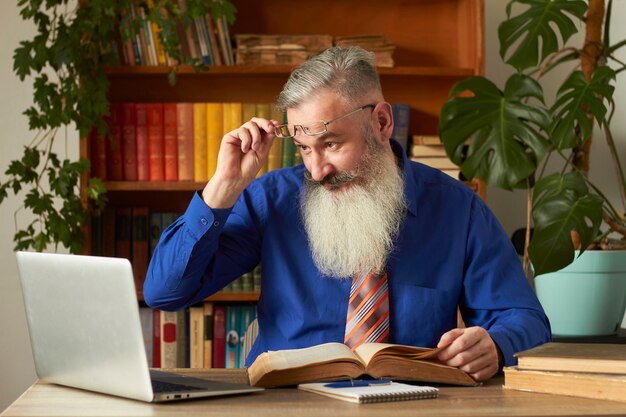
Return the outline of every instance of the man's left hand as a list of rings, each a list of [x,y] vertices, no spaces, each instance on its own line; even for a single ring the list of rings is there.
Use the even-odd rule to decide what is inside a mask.
[[[484,381],[496,374],[499,368],[500,352],[495,343],[486,330],[481,327],[476,326],[467,328],[456,328],[442,335],[437,347],[445,347],[438,355],[438,359],[448,365],[457,367],[468,373],[473,378],[477,381]]]

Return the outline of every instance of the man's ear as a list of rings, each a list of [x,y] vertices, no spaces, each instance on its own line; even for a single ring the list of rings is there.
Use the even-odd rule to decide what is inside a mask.
[[[374,110],[373,115],[376,118],[375,123],[375,128],[377,131],[378,135],[377,135],[382,143],[388,143],[391,137],[393,130],[394,124],[391,105],[387,102],[380,102]]]

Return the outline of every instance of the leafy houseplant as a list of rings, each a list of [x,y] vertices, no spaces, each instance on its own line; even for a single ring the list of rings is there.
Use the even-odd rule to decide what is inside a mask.
[[[530,259],[536,275],[559,270],[573,262],[576,248],[582,253],[588,248],[626,249],[626,180],[610,127],[614,110],[612,98],[616,76],[626,69],[626,64],[615,59],[615,52],[626,44],[626,40],[612,41],[609,37],[612,1],[595,0],[514,0],[507,4],[507,19],[499,26],[500,56],[517,71],[507,80],[503,90],[484,77],[473,77],[456,84],[441,111],[440,134],[448,155],[460,168],[467,178],[482,178],[490,185],[508,190],[527,188],[528,203],[525,267]],[[618,209],[588,177],[589,148],[594,124],[602,129],[617,175],[621,205]],[[576,61],[580,64],[561,84],[552,105],[548,106],[538,79],[563,63]],[[579,48],[567,44],[581,25],[585,27],[585,43]],[[550,155],[560,160],[560,168],[551,174],[547,168]],[[534,231],[531,240],[530,231],[531,225]]]
[[[16,225],[15,250],[34,249],[40,251],[52,244],[64,246],[74,253],[81,253],[83,241],[83,225],[89,220],[89,209],[103,206],[106,201],[105,189],[100,179],[92,177],[84,187],[84,195],[80,195],[79,180],[89,172],[89,161],[83,157],[78,161],[62,160],[52,149],[59,132],[73,124],[84,139],[94,127],[104,134],[107,128],[103,118],[109,114],[106,67],[120,64],[114,45],[120,31],[123,42],[138,33],[142,23],[141,18],[128,14],[132,4],[142,4],[132,0],[17,0],[23,20],[32,20],[38,30],[33,39],[22,41],[14,53],[14,71],[22,81],[32,76],[34,91],[34,104],[25,111],[34,139],[25,147],[22,159],[11,161],[5,173],[7,179],[0,183],[0,204],[12,191],[16,196],[24,193],[23,208],[34,214],[34,219],[25,226]],[[147,18],[158,25],[160,38],[165,50],[176,62],[192,65],[199,71],[205,67],[199,60],[182,56],[177,31],[177,23],[189,28],[195,19],[211,11],[213,18],[225,16],[231,24],[234,19],[235,8],[226,0],[186,0],[186,11],[180,9],[176,0],[154,0],[152,7],[147,8]],[[170,82],[175,83],[176,64],[170,72]]]

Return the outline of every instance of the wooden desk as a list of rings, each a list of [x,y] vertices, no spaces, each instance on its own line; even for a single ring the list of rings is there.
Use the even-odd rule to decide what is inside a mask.
[[[440,387],[440,397],[435,399],[360,405],[332,399],[316,394],[303,392],[293,388],[269,389],[263,392],[232,397],[226,397],[160,404],[149,404],[40,382],[36,383],[1,414],[6,417],[23,416],[163,416],[171,417],[182,416],[223,417],[252,416],[256,417],[301,416],[359,416],[364,417],[371,416],[392,415],[396,417],[409,416],[505,416],[626,415],[626,403],[603,401],[506,390],[502,389],[503,377],[498,377],[480,387]],[[186,370],[186,373],[196,376],[235,382],[247,382],[244,370]]]

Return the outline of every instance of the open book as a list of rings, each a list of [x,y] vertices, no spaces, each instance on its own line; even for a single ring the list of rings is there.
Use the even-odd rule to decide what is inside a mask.
[[[464,385],[478,385],[469,375],[460,369],[442,364],[435,358],[441,349],[434,349],[382,343],[370,343],[361,345],[353,352],[346,345],[339,343],[327,343],[307,348],[265,352],[260,354],[248,370],[251,385],[266,387],[292,385],[307,382],[327,381],[357,378],[363,375],[379,378],[420,381]]]

